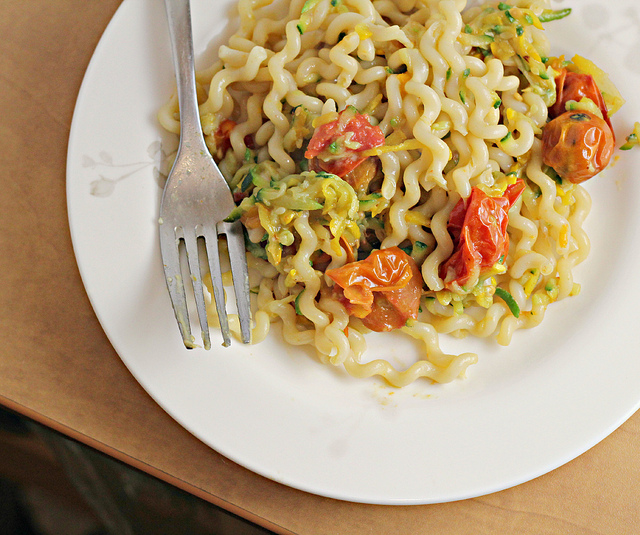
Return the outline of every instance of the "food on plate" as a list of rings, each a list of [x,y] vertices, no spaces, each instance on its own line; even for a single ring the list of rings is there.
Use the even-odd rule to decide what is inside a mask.
[[[219,50],[217,62],[197,74],[201,119],[208,146],[228,181],[238,205],[228,218],[243,221],[250,267],[258,276],[254,283],[253,343],[265,339],[273,322],[281,320],[283,337],[289,344],[314,346],[321,363],[343,367],[354,377],[380,376],[393,386],[403,386],[421,377],[444,383],[462,376],[477,359],[476,353],[448,354],[440,348],[440,335],[493,337],[502,345],[509,344],[516,330],[540,325],[549,304],[580,292],[571,272],[589,253],[589,239],[582,227],[592,203],[583,184],[607,167],[614,150],[615,137],[610,118],[624,102],[605,72],[583,57],[553,57],[543,24],[568,16],[570,9],[552,10],[547,0],[518,0],[465,7],[465,0],[294,0],[289,3],[265,0],[239,0],[239,28]],[[366,340],[368,332],[401,332],[422,342],[418,360],[405,369],[396,369],[384,355],[367,362]],[[161,109],[159,118],[166,130],[180,132],[176,98]]]

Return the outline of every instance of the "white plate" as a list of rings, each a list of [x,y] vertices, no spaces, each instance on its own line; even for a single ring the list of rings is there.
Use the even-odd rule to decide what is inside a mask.
[[[245,467],[274,480],[316,494],[353,501],[389,504],[419,504],[461,499],[489,493],[524,482],[566,463],[603,439],[637,410],[640,400],[640,330],[636,322],[640,288],[637,283],[639,218],[637,170],[640,166],[640,149],[622,154],[612,169],[587,184],[595,203],[587,227],[592,240],[592,254],[576,274],[583,290],[580,295],[551,306],[541,327],[516,333],[511,346],[505,349],[492,342],[441,338],[446,350],[478,350],[480,362],[468,370],[468,379],[440,387],[420,381],[399,391],[374,380],[356,380],[318,363],[306,350],[283,348],[277,336],[249,349],[236,342],[231,349],[185,351],[180,340],[163,279],[157,235],[157,218],[160,190],[156,176],[161,160],[160,149],[168,143],[155,120],[156,110],[172,92],[173,74],[162,1],[125,0],[109,25],[94,54],[77,103],[68,151],[68,205],[73,242],[84,283],[99,319],[119,355],[142,386],[179,423],[212,448]],[[629,103],[614,118],[619,146],[640,116],[639,101],[632,101],[640,84],[640,73],[634,53],[639,44],[640,6],[633,0],[574,2],[574,15],[549,26],[555,54],[581,53],[608,71]],[[218,43],[231,32],[229,3],[193,0],[195,47],[204,66]],[[370,353],[397,362],[416,351],[413,343],[403,336],[379,335],[369,338]]]

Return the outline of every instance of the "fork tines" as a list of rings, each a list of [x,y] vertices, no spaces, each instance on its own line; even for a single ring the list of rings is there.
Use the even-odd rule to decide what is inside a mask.
[[[211,277],[213,294],[223,338],[223,346],[229,346],[231,342],[229,322],[226,310],[225,295],[222,280],[218,242],[218,233],[226,235],[242,341],[249,344],[251,336],[249,286],[243,234],[240,222],[200,225],[190,228],[179,226],[163,220],[160,229],[161,248],[167,285],[175,314],[184,343],[187,348],[196,348],[195,339],[191,331],[186,292],[180,262],[179,243],[183,242],[186,253],[189,276],[191,280],[204,348],[209,349],[211,345],[203,283],[203,266],[207,265]],[[204,242],[207,262],[202,262],[199,242]]]

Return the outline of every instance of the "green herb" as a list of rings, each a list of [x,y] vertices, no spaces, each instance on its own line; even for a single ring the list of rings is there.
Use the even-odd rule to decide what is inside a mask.
[[[510,11],[506,10],[505,12],[505,16],[509,22],[513,24],[514,22],[515,24],[516,20],[511,14]]]
[[[621,146],[619,150],[629,150],[638,145],[638,137],[635,133],[631,133],[626,139],[626,143]]]
[[[242,192],[247,191],[249,187],[253,184],[253,176],[252,169],[250,172],[246,174],[241,183],[240,188]]]
[[[535,185],[531,186],[531,190],[533,195],[533,199],[536,199],[541,196],[542,192],[539,186]]]
[[[265,248],[263,246],[254,243],[249,240],[248,236],[245,236],[245,247],[247,251],[251,253],[254,257],[259,258],[263,260],[267,260],[268,258]]]
[[[428,248],[427,244],[424,243],[419,241],[415,241],[413,245],[410,255],[417,261],[425,254]]]
[[[240,219],[242,215],[245,212],[238,206],[237,205],[231,212],[224,221],[227,222],[234,222]]]
[[[569,118],[575,121],[587,121],[591,120],[591,118],[588,114],[582,113],[576,113],[571,115],[570,114]]]
[[[470,70],[471,69],[467,68],[463,71],[463,77],[466,78],[470,75]]]
[[[312,9],[318,4],[320,0],[306,0],[301,10],[301,14],[302,14]]]
[[[474,32],[469,24],[466,24],[464,30],[465,33],[467,34],[471,34]]]
[[[508,132],[506,136],[505,136],[501,139],[500,140],[501,143],[505,143],[506,142],[512,138],[512,133],[510,132]]]
[[[366,198],[359,200],[359,211],[368,211],[370,212],[372,208],[376,205],[378,200],[382,197],[382,193],[375,192],[366,196]]]
[[[520,310],[518,304],[510,293],[503,289],[499,287],[497,287],[494,294],[504,300],[511,312],[514,317],[518,318],[520,314]]]
[[[571,14],[572,10],[570,7],[565,9],[557,10],[544,10],[538,18],[542,22],[547,22],[561,19],[566,17]]]
[[[303,315],[299,307],[299,300],[301,296],[304,292],[305,291],[304,289],[296,296],[294,304],[296,314],[299,315]]]
[[[501,99],[498,98],[493,104],[493,108],[496,109],[498,109],[502,103]]]
[[[459,97],[462,103],[462,104],[466,104],[466,96],[464,90],[461,90],[459,93]]]
[[[534,24],[534,20],[533,19],[529,13],[525,13],[525,17],[524,15],[525,20],[528,24],[532,25]]]
[[[502,2],[501,1],[498,5],[498,8],[503,11],[507,10],[513,7],[513,6],[507,4]]]
[[[452,70],[451,67],[449,67],[446,73],[446,80],[448,81],[450,78],[452,74]]]
[[[516,35],[518,36],[522,36],[524,32],[524,30],[522,26],[518,25],[517,27],[516,25]]]
[[[545,170],[545,174],[554,180],[558,185],[562,186],[563,182],[561,177],[558,174],[553,168],[547,166]]]

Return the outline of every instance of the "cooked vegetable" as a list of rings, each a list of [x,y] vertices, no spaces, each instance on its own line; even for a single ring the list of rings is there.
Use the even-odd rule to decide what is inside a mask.
[[[634,125],[634,129],[630,135],[626,137],[626,141],[620,148],[620,150],[629,150],[636,146],[640,145],[640,123],[636,122]]]
[[[247,251],[254,255],[256,257],[265,260],[269,260],[265,249],[262,245],[254,243],[249,239],[245,229],[245,244]]]
[[[322,124],[316,128],[305,153],[305,158],[310,159],[318,158],[315,162],[320,169],[343,178],[368,157],[361,152],[383,145],[385,141],[384,135],[380,128],[372,125],[367,115],[359,113],[354,107],[350,106],[338,114],[335,120]]]
[[[531,9],[518,7],[501,2],[495,7],[487,5],[471,20],[466,24],[464,33],[460,35],[459,40],[464,44],[472,46],[483,57],[492,56],[500,59],[504,64],[515,65],[522,75],[529,82],[531,90],[542,97],[547,106],[554,102],[555,94],[555,85],[551,75],[553,71],[546,66],[534,41],[527,38],[532,28],[543,29],[540,18]]]
[[[520,314],[520,309],[517,303],[511,294],[502,288],[498,287],[495,290],[495,295],[499,297],[504,300],[513,315],[518,318]]]
[[[294,305],[295,311],[297,315],[303,315],[300,309],[299,305],[299,301],[301,297],[304,292],[304,290],[302,290],[296,297],[294,301]]]
[[[578,107],[583,99],[589,99],[600,111],[601,115],[613,132],[609,118],[606,103],[592,75],[568,71],[565,67],[555,79],[557,95],[555,104],[549,110],[549,116],[552,118],[558,117],[568,111],[567,105],[573,101]]]
[[[606,104],[609,117],[618,111],[625,102],[615,85],[611,81],[607,73],[598,67],[591,61],[579,55],[574,55],[571,60],[571,65],[580,72],[592,75],[601,93]]]
[[[267,235],[266,251],[270,262],[274,265],[278,265],[282,257],[283,246],[292,245],[294,240],[293,228],[295,220],[303,214],[308,213],[309,217],[327,225],[333,237],[332,242],[337,249],[343,232],[348,232],[353,239],[359,239],[360,235],[358,226],[359,202],[356,194],[352,187],[337,176],[325,173],[304,172],[298,175],[290,175],[282,179],[271,181],[269,186],[260,188],[254,187],[252,194],[244,199],[231,213],[226,221],[233,221],[241,218],[247,229],[263,228]]]
[[[539,18],[540,22],[547,22],[561,19],[566,17],[571,14],[572,10],[571,8],[566,8],[559,10],[545,10],[540,14]]]
[[[304,4],[301,10],[301,14],[299,22],[297,25],[297,29],[301,35],[305,32],[311,20],[312,14],[313,9],[319,4],[320,0],[307,0]]]
[[[216,157],[222,158],[227,151],[231,147],[230,138],[231,132],[236,125],[235,121],[228,119],[226,119],[221,122],[219,127],[214,133],[214,137],[217,153]]]
[[[440,274],[444,281],[446,288],[457,293],[465,293],[475,286],[483,272],[489,270],[507,254],[509,245],[507,230],[509,209],[518,199],[525,187],[524,181],[520,180],[509,186],[501,197],[491,197],[478,188],[474,187],[468,201],[460,200],[450,214],[448,229],[454,241],[455,246],[453,255],[441,265]]]
[[[335,282],[334,291],[347,310],[349,314],[360,318],[369,329],[379,332],[392,330],[404,326],[408,318],[417,318],[422,290],[422,276],[414,260],[397,246],[386,249],[373,251],[365,260],[348,263],[339,268],[327,270],[326,274]]]
[[[592,177],[601,171],[608,165],[614,150],[614,140],[612,131],[604,120],[592,113],[585,111],[574,112],[568,111],[552,120],[543,128],[542,144],[543,162],[554,169],[560,177],[574,183],[580,183]]]

